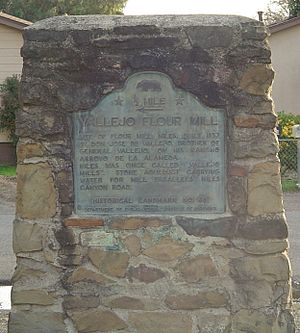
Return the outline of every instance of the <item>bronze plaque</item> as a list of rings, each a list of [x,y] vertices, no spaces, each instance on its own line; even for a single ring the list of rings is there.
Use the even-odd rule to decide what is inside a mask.
[[[175,88],[171,80],[167,75],[157,72],[141,72],[131,76],[126,83],[124,89],[115,91],[103,98],[92,111],[74,113],[74,153],[75,210],[78,215],[94,215],[109,214],[113,215],[156,214],[163,215],[225,213],[225,162],[224,111],[206,107],[199,102],[196,97],[186,91]]]

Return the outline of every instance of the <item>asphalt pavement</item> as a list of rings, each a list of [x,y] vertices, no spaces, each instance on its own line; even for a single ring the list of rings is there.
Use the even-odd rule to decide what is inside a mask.
[[[286,215],[289,233],[289,242],[290,246],[289,251],[289,256],[291,261],[292,273],[294,278],[300,279],[300,219],[300,192],[291,192],[284,194],[284,204],[286,212]]]

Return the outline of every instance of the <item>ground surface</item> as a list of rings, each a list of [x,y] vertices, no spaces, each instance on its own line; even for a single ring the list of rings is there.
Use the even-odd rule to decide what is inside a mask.
[[[12,249],[12,224],[15,212],[15,194],[16,188],[15,179],[6,177],[0,176],[0,255],[0,285],[9,284],[15,265],[15,258]],[[289,236],[290,246],[289,255],[291,259],[293,274],[300,281],[300,209],[300,192],[294,192],[284,194],[284,200],[288,225],[289,227]],[[0,333],[7,333],[8,311],[0,310]],[[295,303],[294,308],[295,318],[299,328],[296,333],[300,333],[300,303]]]
[[[8,319],[9,311],[1,311],[0,309],[0,333],[7,333],[7,329]]]
[[[12,248],[12,231],[13,221],[15,213],[15,203],[16,183],[14,177],[6,177],[0,176],[0,255],[0,285],[6,284],[10,281],[15,265],[15,259]]]
[[[293,274],[295,278],[300,279],[300,255],[299,257],[300,249],[300,192],[291,192],[284,194],[284,203],[289,230],[289,240],[290,244],[289,255],[291,260],[292,266]]]

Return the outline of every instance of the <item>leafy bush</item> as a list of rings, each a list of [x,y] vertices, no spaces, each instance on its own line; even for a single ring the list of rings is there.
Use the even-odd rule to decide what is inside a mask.
[[[13,75],[13,76],[6,78],[3,84],[0,85],[1,100],[0,117],[0,131],[7,131],[11,140],[16,144],[18,139],[15,133],[15,125],[16,113],[20,110],[19,95],[20,80],[17,75]]]
[[[279,112],[278,117],[278,124],[281,130],[280,138],[284,138],[286,139],[293,138],[292,133],[292,129],[293,125],[298,124],[300,124],[300,115],[286,114],[286,113],[282,111],[283,112]]]
[[[280,147],[279,156],[281,163],[281,175],[290,178],[291,176],[296,174],[297,170],[297,144],[295,140],[293,140],[292,131],[292,127],[296,124],[300,124],[300,117],[292,114],[287,114],[281,111],[278,115],[278,124],[280,128],[280,138],[285,140],[279,142]]]

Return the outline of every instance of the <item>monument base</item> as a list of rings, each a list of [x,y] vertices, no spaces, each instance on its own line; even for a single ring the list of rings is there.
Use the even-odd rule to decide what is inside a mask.
[[[143,333],[276,333],[292,333],[295,329],[291,311],[290,263],[287,254],[287,229],[282,202],[277,140],[273,130],[276,120],[269,93],[273,75],[264,24],[244,17],[195,15],[191,16],[69,16],[46,19],[26,28],[24,33],[22,91],[23,110],[18,114],[18,165],[17,212],[14,224],[14,248],[17,258],[17,267],[13,278],[12,307],[9,325],[9,333],[71,332],[76,333],[104,332]]]

